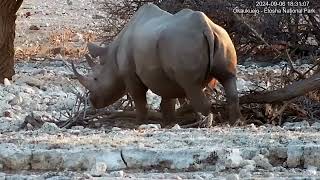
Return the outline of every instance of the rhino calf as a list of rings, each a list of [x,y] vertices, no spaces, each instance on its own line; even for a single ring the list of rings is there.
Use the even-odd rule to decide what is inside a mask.
[[[164,120],[169,121],[174,120],[175,104],[176,98],[188,98],[194,110],[201,113],[206,116],[210,114],[210,104],[202,90],[213,78],[217,79],[223,86],[225,90],[229,115],[229,122],[232,124],[241,117],[237,90],[236,85],[236,70],[237,58],[234,46],[227,32],[221,27],[212,22],[204,13],[188,9],[184,9],[175,14],[171,14],[152,4],[146,4],[137,11],[128,23],[113,41],[106,47],[102,47],[89,43],[88,46],[89,52],[92,57],[100,57],[100,63],[95,65],[90,57],[86,56],[87,60],[93,71],[91,75],[87,76],[80,75],[73,66],[73,70],[81,84],[87,88],[90,92],[90,101],[95,108],[101,108],[110,105],[120,98],[127,92],[131,95],[136,106],[137,116],[141,122],[145,121],[147,117],[147,108],[146,93],[148,89],[162,97],[160,107]]]

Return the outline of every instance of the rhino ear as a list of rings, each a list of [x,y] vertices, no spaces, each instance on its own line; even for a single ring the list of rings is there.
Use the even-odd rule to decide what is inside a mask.
[[[103,55],[106,51],[106,48],[98,46],[98,45],[92,43],[88,43],[87,45],[89,52],[90,55],[95,58],[96,57]]]

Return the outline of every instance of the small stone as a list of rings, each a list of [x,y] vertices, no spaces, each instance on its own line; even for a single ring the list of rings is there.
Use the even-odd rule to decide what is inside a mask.
[[[107,167],[107,165],[103,162],[97,162],[93,168],[91,169],[90,174],[94,177],[98,177],[102,176],[106,173]]]
[[[250,178],[252,175],[250,171],[246,169],[241,169],[239,172],[239,176],[242,178]]]
[[[283,128],[287,130],[302,130],[307,128],[310,127],[309,122],[304,120],[305,121],[297,122],[287,122],[283,124]]]
[[[225,166],[228,168],[235,168],[239,167],[241,163],[243,160],[243,159],[241,155],[241,153],[239,149],[232,149],[232,151],[228,157],[227,158],[225,162]]]
[[[31,94],[35,94],[35,90],[31,89],[33,88],[27,87],[24,89],[25,94],[26,93]]]
[[[35,25],[32,25],[28,28],[31,30],[40,30],[40,28],[39,27]]]
[[[260,154],[264,155],[265,156],[269,156],[269,150],[267,148],[264,148],[260,149]]]
[[[192,176],[193,179],[198,180],[204,180],[204,178],[203,178],[199,175],[196,175]]]
[[[102,126],[102,124],[98,122],[94,123],[95,127],[99,127],[98,128]]]
[[[216,172],[220,172],[226,170],[226,167],[220,163],[215,166],[215,170]]]
[[[240,179],[238,174],[231,174],[227,176],[226,175],[226,180],[239,180]]]
[[[144,124],[142,126],[141,124],[138,128],[139,130],[148,129],[157,129],[155,130],[161,129],[161,125],[159,124],[146,124],[148,125]]]
[[[193,168],[191,169],[197,170],[201,170],[199,169],[203,168],[203,166],[195,162],[194,162],[191,167]]]
[[[23,110],[22,109],[21,106],[17,105],[13,105],[15,106],[12,106],[12,109],[19,112]]]
[[[9,104],[13,106],[16,105],[21,104],[23,102],[23,98],[21,96],[17,95],[15,97],[9,101]]]
[[[43,132],[50,133],[55,133],[60,131],[60,129],[57,125],[53,123],[46,122],[42,125],[41,129]]]
[[[313,123],[311,127],[317,130],[320,130],[320,122],[317,122]]]
[[[25,15],[26,18],[30,16],[31,16],[31,12],[26,12]]]
[[[40,27],[49,27],[51,25],[48,23],[43,23],[45,24],[41,24]],[[45,14],[44,13],[44,15],[45,15]]]
[[[274,177],[274,174],[271,172],[267,172],[266,174],[265,172],[265,177],[270,177],[268,178],[273,177]]]
[[[116,171],[110,172],[110,175],[116,177],[123,177],[124,176],[124,172],[122,170],[120,171]]]
[[[297,173],[298,171],[298,169],[296,168],[290,168],[288,171],[288,173],[293,174]]]
[[[61,54],[57,54],[55,57],[55,59],[59,60],[63,59],[62,55]]]
[[[76,129],[77,130],[71,129],[69,130],[68,131],[68,132],[75,135],[78,135],[82,132],[80,130]]]
[[[256,155],[253,159],[258,167],[260,167],[267,170],[271,170],[273,167],[269,162],[269,160],[262,155],[261,154],[257,154],[259,155]]]
[[[93,176],[90,174],[86,172],[83,173],[83,178],[88,179],[93,179]]]
[[[304,165],[304,166],[306,169],[309,165],[317,167],[320,167],[320,148],[318,144],[313,144],[315,145],[300,145],[303,146],[303,155],[301,161],[303,164],[300,165]]]
[[[48,70],[42,69],[38,71],[32,74],[36,75],[39,74],[44,75],[48,72],[46,71]]]
[[[113,126],[112,131],[121,131],[122,129],[118,127],[114,127]]]
[[[4,86],[6,87],[11,85],[11,82],[6,78],[4,78]]]
[[[242,167],[246,167],[244,166],[250,165],[255,166],[255,161],[251,160],[243,160],[240,165]]]
[[[299,145],[290,145],[289,143],[287,151],[287,159],[286,163],[287,167],[292,168],[294,168],[300,165],[301,165],[301,159],[303,159],[303,147]]]
[[[47,91],[48,87],[44,86],[40,88],[41,90],[46,91]]]
[[[273,157],[284,159],[287,159],[287,147],[285,146],[281,146],[283,145],[279,146],[275,145],[276,146],[272,146],[267,150],[269,150],[269,154]],[[279,140],[282,141],[282,138]]]
[[[33,130],[35,128],[30,124],[28,123],[26,126],[28,127],[25,129],[29,130]]]
[[[256,125],[252,123],[249,125],[249,129],[250,127],[252,131],[257,132],[258,130],[259,129],[255,126]]]
[[[13,112],[9,110],[5,110],[3,114],[5,118],[6,117],[12,118],[13,116]]]
[[[313,166],[310,166],[310,164],[307,168],[307,173],[310,175],[317,175],[317,167]]]
[[[28,78],[30,79],[26,79],[25,83],[30,86],[39,88],[40,89],[43,84],[44,83],[40,80],[33,78]]]
[[[70,129],[75,130],[83,130],[85,128],[82,126],[74,126]]]
[[[247,165],[242,168],[246,169],[248,171],[254,171],[256,167],[253,165]]]
[[[271,170],[274,172],[285,172],[288,170],[282,166],[278,166],[276,167],[275,167]]]
[[[76,33],[72,39],[73,42],[84,42],[84,39],[82,34],[78,33]]]
[[[178,125],[180,124],[176,124],[170,129],[174,130],[178,130],[182,128]]]
[[[92,19],[105,19],[105,17],[101,15],[96,14],[92,16]]]
[[[70,5],[72,5],[73,4],[71,0],[67,0],[67,4]]]

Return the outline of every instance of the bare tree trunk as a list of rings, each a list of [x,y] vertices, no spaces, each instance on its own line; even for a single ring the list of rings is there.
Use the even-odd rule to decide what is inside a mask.
[[[294,82],[291,84],[283,88],[278,89],[273,91],[264,92],[260,93],[256,93],[245,95],[241,97],[240,98],[240,104],[255,103],[275,103],[289,100],[299,96],[301,96],[311,91],[318,90],[320,89],[320,73],[317,73],[306,79]]]
[[[0,0],[0,83],[3,83],[4,78],[6,78],[11,79],[14,74],[15,74],[14,67],[14,48],[15,28],[16,12],[20,7],[23,1],[24,0]]]

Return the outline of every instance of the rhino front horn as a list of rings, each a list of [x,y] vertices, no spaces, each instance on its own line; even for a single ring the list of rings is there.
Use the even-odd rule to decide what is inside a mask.
[[[81,84],[88,89],[89,89],[89,83],[87,78],[82,75],[77,71],[75,66],[73,62],[70,64],[72,65],[73,73],[74,73]]]

